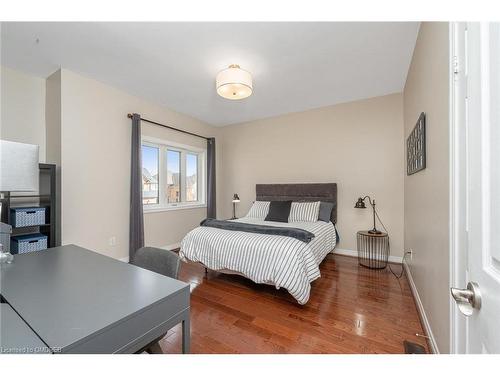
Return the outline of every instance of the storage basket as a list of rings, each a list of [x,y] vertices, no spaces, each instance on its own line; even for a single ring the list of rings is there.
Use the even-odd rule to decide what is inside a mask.
[[[11,218],[12,226],[17,228],[24,227],[43,225],[46,223],[46,207],[17,207],[15,208],[11,208]]]
[[[48,245],[48,237],[39,233],[34,234],[30,234],[15,236],[11,237],[11,254],[19,254],[32,252],[47,249]]]

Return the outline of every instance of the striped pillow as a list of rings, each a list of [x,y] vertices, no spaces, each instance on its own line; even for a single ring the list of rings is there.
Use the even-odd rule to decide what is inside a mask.
[[[253,218],[265,219],[269,211],[270,203],[269,201],[255,201],[249,211],[246,217]]]
[[[292,202],[289,218],[288,222],[314,222],[318,221],[319,211],[320,205],[320,201],[315,202]]]

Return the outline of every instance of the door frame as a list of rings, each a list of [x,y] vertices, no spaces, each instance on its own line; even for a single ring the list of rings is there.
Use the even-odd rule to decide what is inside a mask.
[[[450,49],[449,106],[450,130],[449,134],[450,182],[449,210],[450,220],[449,237],[450,249],[450,287],[465,288],[468,279],[467,270],[467,244],[468,240],[467,231],[467,207],[468,203],[467,192],[467,160],[466,137],[466,111],[467,81],[466,68],[467,24],[463,22],[450,22]],[[458,354],[468,353],[467,342],[467,320],[460,312],[450,295],[449,301],[450,321],[450,352]]]

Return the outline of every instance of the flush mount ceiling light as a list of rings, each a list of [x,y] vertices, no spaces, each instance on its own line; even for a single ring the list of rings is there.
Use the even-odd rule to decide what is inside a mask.
[[[227,68],[218,73],[216,80],[216,88],[219,95],[227,99],[234,100],[244,99],[250,96],[253,90],[252,81],[252,77],[250,73],[241,69],[239,65],[233,64]]]

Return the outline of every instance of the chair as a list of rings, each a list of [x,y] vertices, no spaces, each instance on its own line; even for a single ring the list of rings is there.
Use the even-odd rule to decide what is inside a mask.
[[[177,279],[180,266],[180,261],[178,255],[171,251],[152,247],[144,247],[137,250],[132,262],[130,263],[137,266],[163,275],[169,277]]]
[[[165,276],[177,279],[180,266],[180,259],[174,252],[152,247],[144,247],[137,250],[134,257],[130,263],[134,265]],[[161,354],[162,352],[161,348],[157,340],[145,348],[146,351],[151,354]]]

